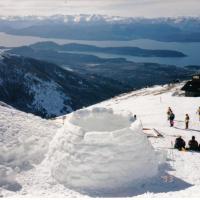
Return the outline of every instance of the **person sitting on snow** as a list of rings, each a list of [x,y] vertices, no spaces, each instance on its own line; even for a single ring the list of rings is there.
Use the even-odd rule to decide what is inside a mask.
[[[181,136],[180,136],[177,138],[176,139],[174,148],[178,149],[180,151],[183,149],[185,149],[185,145],[186,145],[185,141],[183,140]]]
[[[198,143],[195,139],[195,136],[192,136],[192,138],[189,142],[188,144],[189,146],[189,150],[197,151],[199,146],[198,147]]]

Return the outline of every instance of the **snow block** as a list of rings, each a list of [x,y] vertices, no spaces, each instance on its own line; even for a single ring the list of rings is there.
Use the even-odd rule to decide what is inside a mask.
[[[51,164],[51,171],[52,175],[58,182],[63,184],[68,187],[79,190],[90,191],[97,191],[110,190],[132,186],[142,182],[149,178],[154,177],[158,172],[159,158],[142,130],[141,124],[137,119],[135,122],[131,113],[123,112],[117,113],[111,109],[99,108],[94,108],[91,110],[87,109],[75,112],[71,115],[62,128],[51,142],[48,157]]]

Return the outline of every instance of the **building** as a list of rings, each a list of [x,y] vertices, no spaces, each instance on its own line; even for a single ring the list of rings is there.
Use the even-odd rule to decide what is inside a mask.
[[[185,90],[185,96],[192,97],[200,97],[200,74],[196,74],[198,75],[194,75],[192,78],[192,80],[187,82],[182,89],[184,92]]]

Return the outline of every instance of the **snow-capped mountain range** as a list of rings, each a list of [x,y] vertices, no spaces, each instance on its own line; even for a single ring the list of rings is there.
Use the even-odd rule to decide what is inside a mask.
[[[74,23],[84,23],[82,22],[91,23],[131,23],[143,21],[152,21],[152,23],[161,22],[172,22],[176,24],[181,23],[185,23],[189,21],[191,21],[196,22],[200,20],[200,17],[188,17],[182,16],[184,17],[169,18],[171,17],[165,18],[147,18],[137,17],[135,18],[129,17],[113,16],[93,14],[92,15],[86,14],[79,14],[77,15],[62,15],[42,16],[0,16],[0,20],[16,21],[20,20],[23,21],[27,20],[32,21],[41,20],[49,20],[57,22]]]
[[[97,15],[55,15],[53,16],[26,16],[22,17],[18,16],[4,16],[0,17],[0,31],[16,35],[24,35],[45,37],[50,38],[59,38],[83,40],[131,40],[140,38],[157,40],[162,41],[196,42],[200,40],[199,34],[200,32],[200,18],[198,17],[161,18],[150,19],[146,18],[128,18],[111,16]]]

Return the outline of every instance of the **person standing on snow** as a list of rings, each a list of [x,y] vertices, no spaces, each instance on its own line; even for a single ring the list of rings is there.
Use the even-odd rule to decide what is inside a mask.
[[[188,129],[189,127],[189,121],[190,119],[188,114],[186,114],[185,119],[185,129]]]
[[[167,119],[170,120],[170,116],[172,112],[171,108],[169,107],[168,106],[167,115]]]
[[[197,113],[199,117],[199,122],[200,120],[200,106],[199,109],[198,108]]]
[[[175,116],[173,112],[171,110],[171,113],[169,117],[170,122],[170,126],[173,127],[174,126],[174,122]]]

